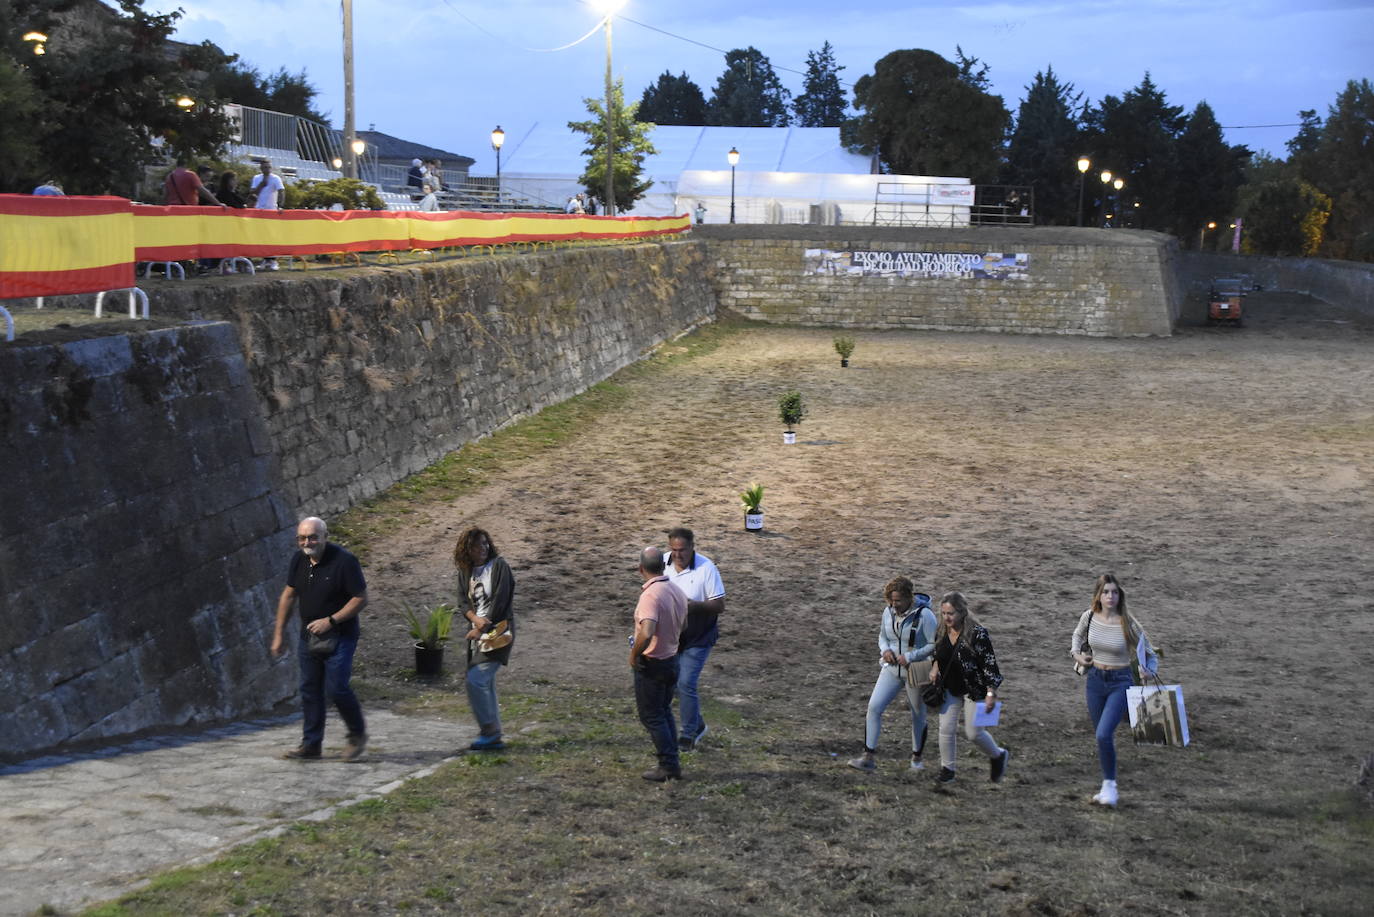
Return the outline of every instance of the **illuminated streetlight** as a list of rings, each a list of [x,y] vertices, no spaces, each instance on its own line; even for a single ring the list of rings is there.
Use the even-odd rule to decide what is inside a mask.
[[[740,157],[738,150],[733,147],[726,156],[731,168],[731,195],[730,214],[729,223],[736,223],[735,204],[735,183],[736,167]]]
[[[45,44],[49,38],[46,34],[36,31],[30,31],[24,35],[22,40],[33,43],[32,53],[40,56],[46,53]]]
[[[184,110],[189,110],[195,106],[195,100],[186,95],[182,95],[176,99],[175,105]]]
[[[505,133],[499,125],[491,132],[491,144],[496,153],[497,202],[499,206],[500,198],[501,172],[501,149],[504,143],[505,137]]]
[[[1091,167],[1091,161],[1085,156],[1077,159],[1077,168],[1080,173],[1078,206],[1077,213],[1077,226],[1082,226],[1083,197],[1084,191],[1084,181],[1086,173]]]
[[[1108,190],[1113,178],[1112,172],[1108,170],[1103,170],[1099,177],[1102,184],[1101,204],[1099,212],[1099,227],[1105,223]]]
[[[342,159],[338,157],[334,157],[332,160],[332,165],[335,170],[338,171],[342,169],[343,163]]]

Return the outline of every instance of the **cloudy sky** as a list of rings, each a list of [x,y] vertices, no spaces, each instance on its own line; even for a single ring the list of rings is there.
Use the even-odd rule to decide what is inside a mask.
[[[628,0],[614,26],[614,73],[625,80],[627,98],[634,100],[663,71],[688,74],[709,97],[724,64],[722,51],[752,45],[768,56],[788,89],[799,94],[807,53],[830,41],[850,85],[890,50],[925,47],[953,60],[956,46],[989,65],[993,86],[1013,113],[1035,73],[1049,67],[1093,101],[1130,90],[1148,71],[1170,102],[1190,110],[1203,99],[1213,107],[1229,141],[1280,155],[1296,128],[1248,125],[1292,125],[1301,109],[1314,108],[1323,114],[1349,79],[1374,78],[1374,0],[1027,0],[1021,3],[977,0],[956,4],[855,0],[849,5],[811,0],[697,0],[693,3]],[[499,123],[508,134],[506,151],[537,123],[543,131],[586,116],[582,98],[603,92],[605,43],[595,6],[581,0],[354,0],[356,108],[358,125],[471,156],[476,175],[494,171],[489,132]],[[341,13],[339,0],[146,1],[149,10],[179,6],[186,12],[177,37],[190,43],[208,39],[265,71],[303,69],[321,93],[317,104],[341,127],[343,114]]]

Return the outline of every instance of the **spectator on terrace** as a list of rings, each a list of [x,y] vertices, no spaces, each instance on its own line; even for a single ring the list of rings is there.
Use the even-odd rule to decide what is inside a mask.
[[[256,209],[273,210],[279,209],[279,195],[284,192],[284,184],[280,176],[272,172],[272,164],[270,160],[263,160],[260,165],[260,174],[252,179],[251,190],[256,196],[255,205]],[[274,271],[278,270],[279,266],[276,257],[264,258],[258,269]]]
[[[216,195],[222,203],[231,208],[238,209],[246,208],[247,204],[237,191],[237,174],[231,170],[227,170],[220,175],[216,190]]]
[[[224,206],[213,193],[208,190],[196,172],[188,170],[185,158],[179,158],[176,162],[174,170],[168,175],[164,183],[165,201],[166,205],[194,206],[202,202]]]
[[[64,196],[64,192],[60,184],[56,180],[49,179],[35,188],[32,193],[34,196]]]
[[[407,187],[412,188],[417,192],[423,189],[425,173],[422,161],[417,158],[412,160],[411,166],[407,172],[407,178],[406,183]]]

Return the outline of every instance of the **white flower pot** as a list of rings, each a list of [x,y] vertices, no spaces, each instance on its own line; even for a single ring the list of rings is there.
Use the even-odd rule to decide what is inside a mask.
[[[745,530],[757,532],[763,529],[763,513],[761,510],[756,513],[745,512]]]
[[[795,444],[796,440],[796,432],[783,432],[783,440],[784,444]]]

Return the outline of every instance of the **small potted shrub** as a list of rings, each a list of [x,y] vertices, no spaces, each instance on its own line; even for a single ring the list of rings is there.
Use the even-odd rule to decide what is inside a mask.
[[[855,348],[855,339],[845,336],[838,336],[833,340],[833,345],[841,360],[841,367],[848,367],[849,363],[849,358]]]
[[[416,675],[423,677],[437,676],[442,670],[444,644],[449,639],[455,610],[452,605],[440,604],[425,612],[418,613],[408,604],[402,608],[411,637],[415,640]]]
[[[785,444],[794,444],[796,440],[796,435],[792,428],[796,424],[800,423],[806,413],[806,408],[800,393],[794,389],[784,393],[779,399],[779,415],[786,428],[783,437]]]
[[[758,532],[763,530],[763,513],[761,502],[764,490],[763,485],[756,483],[751,483],[749,487],[740,494],[745,514],[745,531]]]

